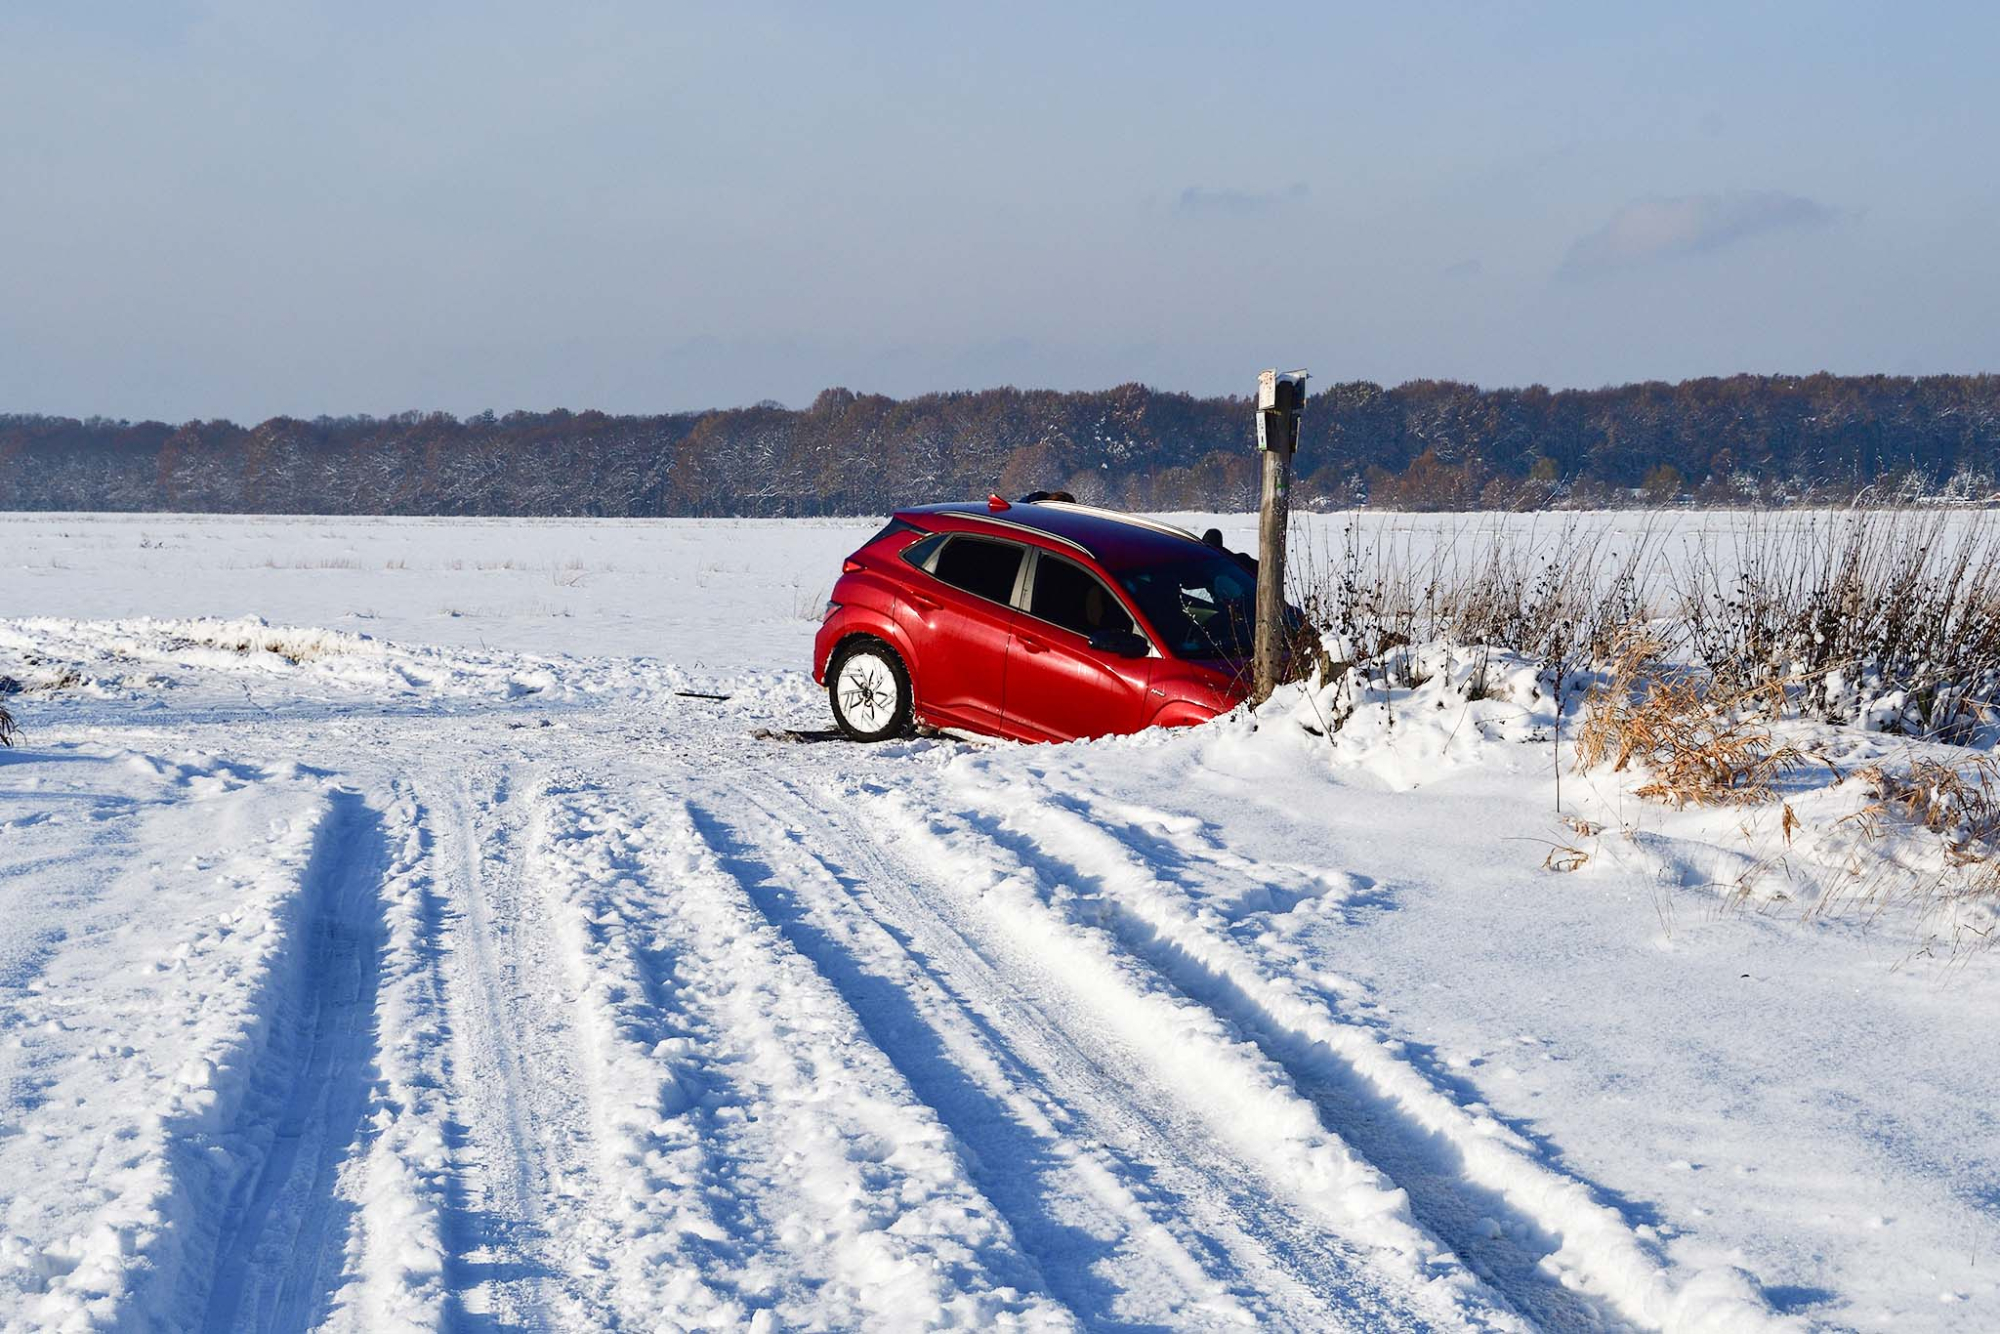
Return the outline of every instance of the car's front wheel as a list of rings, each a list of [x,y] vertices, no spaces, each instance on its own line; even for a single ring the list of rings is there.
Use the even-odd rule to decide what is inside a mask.
[[[881,741],[905,734],[911,728],[913,697],[909,674],[900,656],[887,644],[872,638],[857,638],[839,647],[827,676],[830,704],[837,724],[848,737],[863,742]]]

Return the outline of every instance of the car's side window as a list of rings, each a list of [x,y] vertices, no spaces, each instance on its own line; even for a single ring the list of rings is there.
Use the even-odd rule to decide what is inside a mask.
[[[1038,558],[1029,605],[1029,614],[1087,637],[1106,630],[1131,631],[1135,629],[1133,622],[1114,595],[1092,574],[1072,562],[1044,553]]]
[[[901,559],[918,568],[928,570],[931,559],[946,539],[945,534],[932,534],[913,543],[901,552]]]
[[[938,555],[933,572],[940,581],[980,597],[1004,604],[1010,602],[1024,552],[1023,548],[1011,543],[961,535],[953,537]]]

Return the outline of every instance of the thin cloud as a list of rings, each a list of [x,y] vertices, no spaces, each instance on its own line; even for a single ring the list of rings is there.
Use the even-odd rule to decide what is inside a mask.
[[[1309,196],[1308,186],[1300,181],[1282,190],[1256,191],[1190,186],[1183,190],[1176,201],[1175,212],[1183,217],[1219,217],[1242,218],[1263,216],[1304,204]]]
[[[1559,272],[1578,277],[1637,267],[1665,260],[1714,252],[1757,235],[1814,228],[1836,221],[1840,211],[1810,199],[1778,191],[1741,191],[1725,193],[1639,199],[1618,210],[1602,227],[1574,242]]]

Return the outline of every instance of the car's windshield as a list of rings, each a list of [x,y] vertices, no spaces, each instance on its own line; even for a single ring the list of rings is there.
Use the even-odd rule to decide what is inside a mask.
[[[1165,649],[1181,657],[1247,658],[1252,653],[1255,604],[1255,577],[1235,559],[1221,554],[1178,563],[1120,572],[1118,579],[1164,641]]]

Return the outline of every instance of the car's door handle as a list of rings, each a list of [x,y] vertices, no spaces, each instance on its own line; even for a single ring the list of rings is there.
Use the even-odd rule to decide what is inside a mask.
[[[936,600],[914,591],[906,591],[905,594],[912,603],[921,609],[930,610],[938,609],[942,604]]]
[[[1047,645],[1037,639],[1017,634],[1016,639],[1023,649],[1030,653],[1040,653],[1046,650]]]

